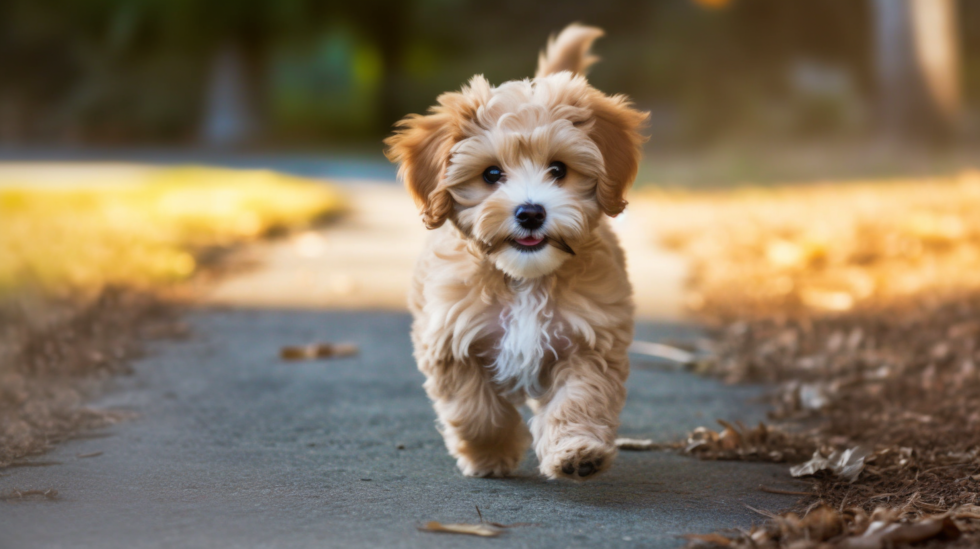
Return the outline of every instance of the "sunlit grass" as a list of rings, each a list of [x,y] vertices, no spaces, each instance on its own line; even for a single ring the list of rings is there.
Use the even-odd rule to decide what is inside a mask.
[[[655,201],[659,207],[657,223],[660,241],[692,259],[694,269],[690,304],[694,309],[729,317],[816,312],[842,312],[936,295],[980,290],[980,173],[966,171],[957,176],[885,181],[850,181],[811,185],[694,192],[641,190],[637,199]]]
[[[264,171],[241,171],[198,168],[149,170],[124,185],[71,187],[47,187],[0,180],[0,298],[27,287],[55,295],[95,291],[109,284],[148,288],[189,278],[198,268],[199,253],[206,249],[251,240],[278,230],[304,226],[343,209],[342,197],[334,188],[314,182]]]

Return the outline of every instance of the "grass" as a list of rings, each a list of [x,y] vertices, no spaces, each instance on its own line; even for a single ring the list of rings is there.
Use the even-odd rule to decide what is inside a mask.
[[[125,418],[117,412],[84,408],[83,402],[107,375],[129,372],[129,361],[140,355],[140,341],[147,337],[178,337],[186,331],[174,316],[162,291],[196,274],[209,251],[315,223],[318,219],[341,212],[345,203],[336,189],[314,182],[268,172],[195,168],[123,170],[76,170],[72,167],[57,172],[53,186],[49,172],[0,170],[0,469],[42,452],[81,429],[101,426]]]
[[[956,176],[902,180],[839,182],[815,185],[694,192],[641,192],[640,199],[657,201],[659,240],[666,246],[691,258],[694,271],[690,306],[716,318],[854,311],[934,294],[980,290],[980,222],[980,172],[966,171]]]
[[[35,288],[47,295],[64,296],[93,292],[110,285],[147,289],[189,278],[198,268],[199,254],[211,248],[252,240],[280,230],[306,225],[343,209],[343,197],[331,187],[271,172],[194,168],[149,170],[126,184],[78,188],[70,187],[33,186],[24,181],[0,181],[0,300],[26,288]]]

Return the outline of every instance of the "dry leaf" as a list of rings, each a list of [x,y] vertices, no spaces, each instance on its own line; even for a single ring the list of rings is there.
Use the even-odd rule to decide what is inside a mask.
[[[637,340],[634,340],[629,348],[629,352],[686,365],[694,363],[696,356],[692,353],[679,348],[663,344]]]
[[[801,407],[806,410],[819,410],[830,403],[830,399],[828,396],[828,390],[826,384],[818,383],[803,383],[799,389],[799,398]]]
[[[973,519],[975,520],[980,519],[980,506],[969,504],[958,507],[953,513],[953,518],[964,519]]]
[[[498,536],[502,533],[501,529],[484,523],[474,524],[445,524],[435,521],[430,521],[418,529],[421,531],[461,534],[485,537],[494,537]]]
[[[15,489],[8,493],[9,494],[0,495],[0,501],[16,500],[28,498],[34,496],[41,496],[48,499],[58,499],[59,492],[55,489],[39,490],[21,490]]]
[[[659,450],[669,448],[670,445],[655,443],[653,440],[645,439],[617,438],[615,441],[615,446],[621,450],[630,451],[642,451]]]
[[[302,346],[286,346],[281,348],[280,354],[280,358],[284,360],[296,361],[301,360],[309,360],[325,358],[335,358],[353,356],[358,353],[358,348],[356,345],[347,343],[334,344],[326,343],[321,343]]]
[[[812,475],[823,470],[829,470],[839,477],[851,482],[855,481],[864,467],[865,458],[872,453],[869,449],[859,446],[843,451],[835,451],[828,457],[823,457],[819,450],[815,451],[811,459],[807,462],[790,468],[791,476],[798,477]]]
[[[692,543],[690,545],[696,547],[699,546],[712,546],[729,547],[732,543],[731,539],[718,534],[710,534],[691,534],[680,536]]]
[[[840,514],[837,510],[825,505],[822,505],[806,515],[799,523],[799,527],[806,532],[806,537],[813,540],[822,541],[826,540],[838,535],[844,530],[845,524]]]
[[[718,423],[724,427],[721,433],[702,427],[696,428],[688,437],[683,450],[688,453],[694,453],[703,459],[733,459],[778,462],[801,459],[813,451],[813,445],[805,437],[770,428],[761,423],[755,429],[749,429],[739,422],[736,426],[719,418]]]
[[[718,440],[720,442],[722,450],[727,451],[734,450],[745,445],[745,441],[737,428],[721,419],[716,420],[725,427],[721,434],[719,435]]]
[[[690,452],[703,447],[712,447],[718,440],[718,433],[707,428],[703,427],[697,427],[689,436],[685,448],[685,452]]]
[[[872,523],[862,535],[844,540],[839,546],[846,549],[876,549],[901,543],[915,543],[936,537],[941,534],[950,539],[955,539],[962,533],[950,517],[937,517],[910,523],[889,523],[885,521],[877,521]]]

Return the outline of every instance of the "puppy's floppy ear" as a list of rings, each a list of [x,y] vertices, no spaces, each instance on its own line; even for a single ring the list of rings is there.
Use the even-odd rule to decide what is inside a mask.
[[[402,180],[420,208],[426,228],[433,229],[442,225],[451,211],[452,203],[445,191],[436,191],[446,169],[451,147],[455,143],[453,117],[440,107],[433,107],[428,115],[410,115],[397,123],[398,131],[384,142],[387,146],[386,155],[390,161],[400,163],[398,175]]]
[[[439,104],[431,108],[428,115],[410,115],[397,123],[395,134],[385,140],[387,146],[386,155],[391,161],[401,164],[398,173],[420,208],[426,228],[435,229],[442,225],[453,211],[453,200],[442,183],[453,146],[464,137],[464,127],[475,118],[480,99],[489,93],[489,83],[478,75],[459,93],[445,93],[437,99]]]
[[[641,134],[641,130],[649,118],[649,113],[633,109],[629,101],[622,95],[609,97],[597,92],[590,105],[593,115],[593,123],[589,131],[590,136],[597,145],[602,155],[605,169],[603,176],[599,179],[596,192],[598,202],[602,210],[609,216],[616,216],[624,210],[627,204],[624,196],[636,177],[641,156],[641,145],[647,138]]]

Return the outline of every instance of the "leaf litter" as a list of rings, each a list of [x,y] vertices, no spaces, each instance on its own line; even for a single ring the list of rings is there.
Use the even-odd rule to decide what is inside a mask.
[[[717,358],[707,371],[733,381],[768,381],[779,385],[772,398],[775,425],[766,427],[766,438],[729,423],[720,433],[701,427],[687,439],[687,451],[706,459],[744,459],[797,462],[790,473],[812,483],[813,495],[804,498],[793,511],[802,513],[820,503],[839,510],[851,509],[850,515],[898,513],[869,533],[862,527],[848,527],[849,537],[864,536],[863,546],[856,541],[847,547],[872,547],[900,544],[917,532],[936,532],[926,540],[945,546],[974,546],[980,542],[980,516],[961,512],[980,503],[980,377],[976,367],[980,341],[972,323],[980,317],[980,293],[949,299],[825,317],[739,321],[723,330],[716,346]],[[950,528],[936,529],[937,517],[949,515],[963,536],[949,536]],[[788,533],[770,547],[786,547],[795,539]],[[914,527],[923,522],[931,527]]]
[[[85,399],[96,393],[110,375],[130,373],[129,361],[140,355],[143,338],[180,337],[186,329],[177,322],[171,306],[165,304],[160,295],[108,286],[91,299],[71,299],[37,298],[28,292],[0,304],[0,469],[7,467],[43,466],[50,462],[23,460],[44,452],[58,442],[77,437],[81,431],[101,427],[131,418],[133,414],[114,410],[100,410],[84,406]]]
[[[980,171],[950,177],[910,181],[823,185],[654,197],[664,205],[659,229],[663,243],[691,259],[693,272],[689,306],[715,330],[709,355],[687,367],[732,383],[763,382],[776,385],[766,439],[738,425],[726,426],[719,432],[703,428],[691,434],[684,448],[703,459],[785,460],[811,488],[789,512],[778,514],[750,532],[689,537],[691,544],[743,547],[890,547],[922,542],[931,547],[972,547],[980,545],[980,368],[980,208]]]

